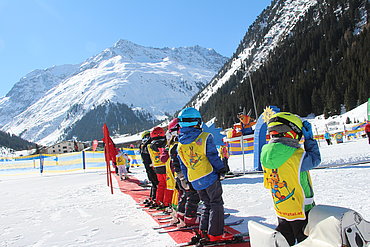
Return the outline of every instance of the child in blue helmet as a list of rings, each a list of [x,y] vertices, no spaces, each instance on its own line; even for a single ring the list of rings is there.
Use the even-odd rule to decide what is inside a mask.
[[[201,199],[204,203],[205,209],[201,216],[200,225],[200,229],[204,237],[211,241],[223,240],[232,237],[224,235],[224,211],[222,195],[222,187],[219,177],[226,172],[225,166],[219,157],[217,149],[211,134],[203,131],[200,126],[202,122],[200,112],[194,108],[191,107],[183,109],[178,116],[180,128],[178,149],[177,147],[181,169],[186,179],[198,193]]]

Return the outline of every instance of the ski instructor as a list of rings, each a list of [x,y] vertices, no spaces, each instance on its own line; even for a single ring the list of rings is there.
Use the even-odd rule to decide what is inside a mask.
[[[193,187],[198,193],[200,198],[204,203],[205,209],[201,216],[199,228],[201,232],[201,236],[208,241],[221,241],[227,238],[224,233],[224,211],[222,195],[222,187],[219,177],[226,172],[225,166],[219,157],[218,152],[213,137],[210,133],[203,132],[201,128],[202,121],[200,112],[194,108],[189,107],[184,109],[180,112],[178,117],[180,127],[181,127],[179,136],[178,153],[180,162],[180,166],[185,178],[190,182]]]

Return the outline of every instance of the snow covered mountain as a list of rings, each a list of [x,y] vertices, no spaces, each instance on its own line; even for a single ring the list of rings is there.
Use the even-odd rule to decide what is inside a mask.
[[[52,143],[69,136],[71,131],[79,132],[75,127],[83,117],[99,108],[99,114],[103,114],[100,107],[105,105],[105,112],[107,116],[111,107],[125,108],[124,113],[130,111],[136,115],[140,121],[154,122],[160,120],[182,108],[186,102],[209,82],[218,70],[223,66],[227,59],[213,50],[197,46],[176,48],[158,48],[144,47],[125,40],[119,40],[115,45],[77,65],[70,65],[56,66],[43,70],[36,70],[28,74],[17,83],[6,96],[0,99],[0,113],[2,117],[0,121],[1,130],[20,136],[25,139],[43,144]],[[129,123],[125,116],[118,116],[111,121],[121,121],[121,133],[127,133],[123,126],[136,123]],[[107,117],[99,115],[100,122],[96,122],[101,133],[101,125],[107,121]],[[98,138],[97,133],[89,133]],[[138,126],[138,130],[144,126]],[[80,128],[84,128],[80,123]]]
[[[31,105],[38,101],[40,98],[44,97],[47,92],[52,88],[60,83],[65,79],[72,75],[78,71],[78,66],[74,65],[63,65],[61,66],[56,66],[43,70],[35,70],[29,73],[25,76],[20,79],[20,81],[15,84],[5,97],[0,98],[0,113],[1,117],[0,122],[0,127],[12,121],[12,119],[27,109]]]
[[[240,70],[245,70],[247,74],[258,69],[268,57],[271,51],[278,45],[280,41],[287,37],[296,24],[306,13],[311,7],[317,4],[317,0],[274,0],[269,7],[264,10],[257,18],[255,22],[250,26],[245,36],[234,55],[222,69],[204,89],[195,97],[191,103],[192,106],[198,109],[206,102],[207,102],[212,95],[227,82],[230,77],[234,75]]]

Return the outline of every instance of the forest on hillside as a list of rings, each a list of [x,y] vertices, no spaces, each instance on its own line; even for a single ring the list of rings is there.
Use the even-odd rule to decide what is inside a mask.
[[[306,116],[311,113],[317,115],[324,114],[328,116],[340,114],[341,106],[349,110],[367,101],[370,96],[370,68],[369,64],[370,58],[370,26],[369,22],[370,2],[366,0],[337,0],[329,1],[319,0],[317,5],[309,11],[305,17],[295,27],[290,35],[279,44],[259,69],[251,74],[258,115],[262,113],[264,108],[269,105],[276,105],[283,111],[293,112],[301,116]],[[224,127],[229,127],[237,121],[236,115],[244,109],[248,110],[253,109],[252,94],[248,76],[245,77],[245,68],[242,67],[200,109],[206,120],[216,117],[217,125]],[[366,24],[359,29],[359,23],[366,21]]]
[[[37,147],[36,146],[36,144],[25,140],[15,135],[12,135],[8,133],[1,131],[0,132],[0,146],[7,147],[18,151],[21,150],[25,150],[33,148]]]
[[[118,103],[106,102],[106,104],[100,105],[83,116],[82,119],[69,129],[67,131],[66,140],[70,140],[77,137],[80,140],[95,140],[93,139],[101,140],[103,137],[102,127],[105,122],[107,125],[108,129],[112,130],[110,134],[113,135],[123,133],[133,134],[150,128],[158,122],[154,121],[151,121],[151,115],[139,111],[135,112],[125,104]]]

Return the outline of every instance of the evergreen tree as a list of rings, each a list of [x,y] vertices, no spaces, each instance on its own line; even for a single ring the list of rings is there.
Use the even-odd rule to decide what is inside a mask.
[[[8,133],[1,131],[0,132],[0,146],[2,146],[10,148],[18,151],[22,150],[26,150],[31,148],[35,146],[35,143],[30,142],[19,137],[15,135],[11,135]]]

